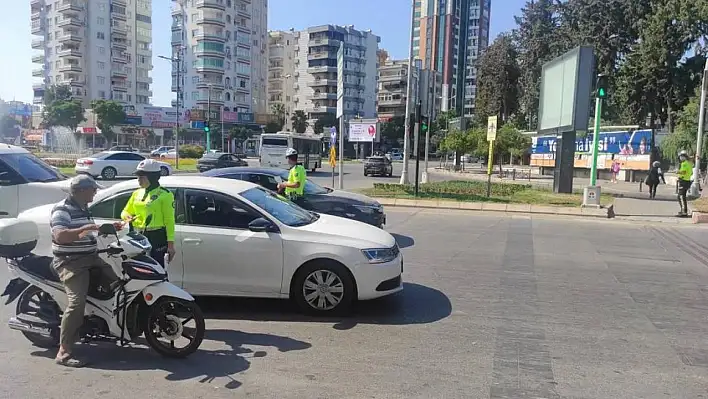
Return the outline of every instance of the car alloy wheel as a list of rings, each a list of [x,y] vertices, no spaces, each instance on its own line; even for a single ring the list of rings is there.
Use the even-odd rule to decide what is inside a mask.
[[[304,297],[308,304],[313,308],[320,311],[325,311],[332,310],[340,304],[344,295],[344,284],[337,274],[328,270],[316,270],[307,276],[302,288]]]
[[[106,180],[112,180],[116,178],[117,172],[113,167],[107,167],[105,168],[104,168],[101,174],[101,177]]]
[[[291,292],[292,298],[303,311],[313,315],[326,316],[347,314],[357,297],[357,288],[353,277],[345,266],[335,261],[327,259],[321,259],[302,266],[296,273],[291,283]]]

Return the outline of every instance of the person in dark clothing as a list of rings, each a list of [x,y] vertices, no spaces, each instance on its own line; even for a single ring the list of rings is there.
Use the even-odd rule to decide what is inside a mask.
[[[648,175],[645,181],[646,185],[649,187],[649,191],[650,199],[654,199],[656,196],[656,191],[658,186],[660,182],[666,183],[663,172],[660,167],[660,161],[654,161]]]

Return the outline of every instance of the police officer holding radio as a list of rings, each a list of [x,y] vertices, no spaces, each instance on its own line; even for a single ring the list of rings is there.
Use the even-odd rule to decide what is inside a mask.
[[[135,173],[138,177],[140,188],[132,194],[121,214],[121,218],[127,222],[132,222],[134,227],[145,230],[144,234],[153,247],[150,256],[164,266],[166,256],[169,263],[174,258],[175,252],[174,244],[175,230],[175,201],[173,193],[159,185],[159,181],[161,169],[159,164],[150,158],[139,163]],[[151,216],[147,225],[148,216]]]

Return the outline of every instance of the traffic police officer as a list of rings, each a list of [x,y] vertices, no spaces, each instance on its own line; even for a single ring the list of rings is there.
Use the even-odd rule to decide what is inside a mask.
[[[687,192],[690,188],[692,184],[693,165],[689,160],[688,153],[684,149],[679,155],[680,164],[678,172],[678,199],[680,206],[680,213],[676,216],[683,217],[688,216],[687,201]]]
[[[304,189],[306,181],[306,172],[303,166],[297,162],[298,156],[298,152],[292,148],[286,149],[286,155],[290,169],[287,182],[282,182],[278,184],[278,189],[279,191],[284,189],[285,194],[290,200],[295,201],[302,198],[304,194]]]
[[[174,243],[175,231],[175,222],[174,195],[168,190],[160,186],[159,181],[161,173],[160,165],[152,159],[147,159],[139,163],[135,173],[138,177],[140,188],[132,194],[121,214],[121,218],[126,221],[131,221],[136,228],[145,230],[145,234],[152,246],[151,257],[164,266],[165,253],[168,255],[168,262],[173,260],[175,253]],[[149,216],[151,216],[149,224],[145,224]]]

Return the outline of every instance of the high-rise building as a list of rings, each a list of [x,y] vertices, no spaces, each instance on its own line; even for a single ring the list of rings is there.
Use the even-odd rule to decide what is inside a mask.
[[[251,60],[252,70],[252,96],[253,112],[256,114],[266,114],[269,112],[267,102],[268,48],[268,41],[267,18],[268,11],[267,6],[267,0],[252,0],[252,56]]]
[[[173,61],[172,80],[172,90],[177,92],[177,74],[180,76],[179,92],[180,98],[180,107],[191,109],[206,109],[210,103],[212,111],[220,111],[244,113],[252,113],[260,107],[264,109],[265,74],[262,70],[265,64],[267,0],[176,0],[173,8],[172,41],[173,59],[181,58],[182,70],[177,71],[177,63]]]
[[[36,80],[33,85],[35,103],[41,103],[46,87],[53,85],[69,85],[75,97],[83,100],[86,107],[92,99],[110,99],[129,105],[149,104],[152,94],[150,90],[152,63],[152,0],[31,0],[31,33],[35,36],[31,45],[37,52],[31,59],[39,66],[31,72]]]
[[[442,72],[442,110],[455,109],[459,115],[472,116],[474,112],[477,81],[477,71],[476,64],[479,54],[488,46],[489,38],[490,14],[491,0],[420,0],[415,3],[413,24],[414,32],[412,45],[414,57],[421,60],[423,68]]]
[[[407,104],[408,60],[380,59],[378,75],[378,100],[377,111],[379,121],[384,122],[396,117],[405,117]],[[434,116],[434,112],[439,111],[441,103],[442,74],[438,72],[434,73],[428,69],[422,69],[420,59],[415,64],[413,69],[411,97],[411,106],[410,111],[412,115],[415,111],[415,107],[420,101],[422,116]],[[438,77],[433,85],[433,76]]]
[[[267,76],[268,108],[271,114],[275,104],[281,104],[286,117],[286,122],[285,129],[289,130],[290,122],[289,117],[294,111],[294,102],[295,62],[294,54],[297,41],[295,31],[273,31],[269,32],[268,49],[268,72]]]

